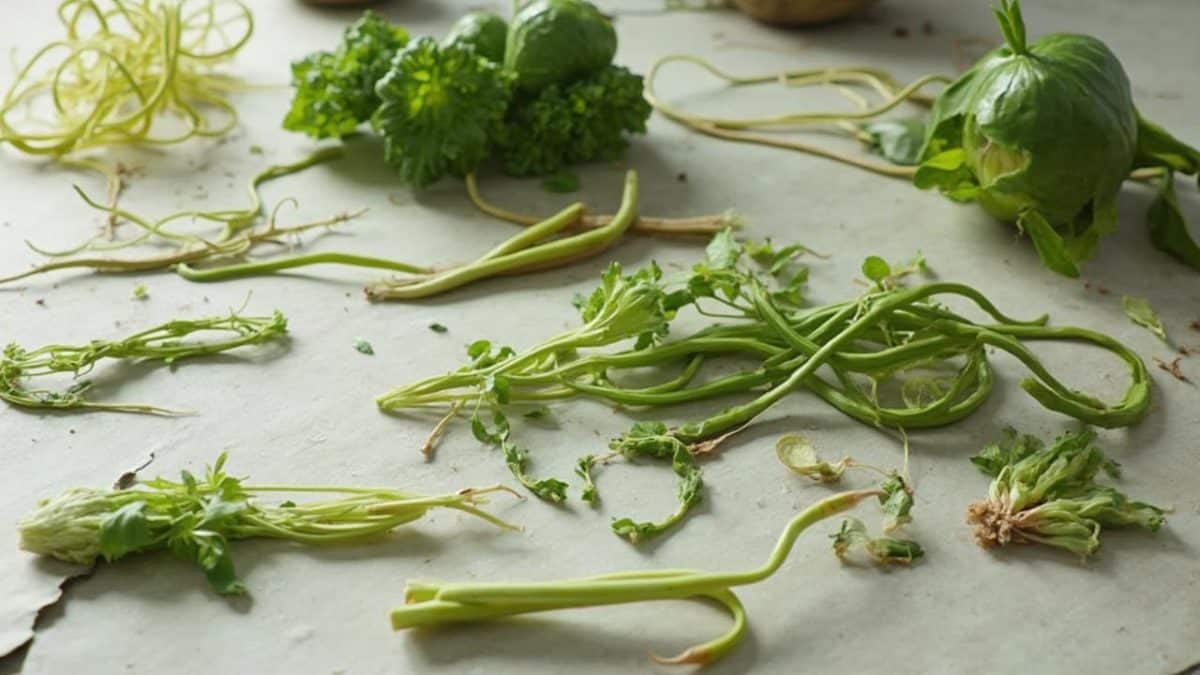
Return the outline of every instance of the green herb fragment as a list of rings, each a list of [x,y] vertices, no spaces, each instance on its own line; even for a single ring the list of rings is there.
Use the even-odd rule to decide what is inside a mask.
[[[879,500],[882,510],[887,517],[883,527],[885,533],[890,532],[912,521],[910,513],[914,503],[912,490],[898,474],[893,473],[881,482]]]
[[[582,457],[576,463],[575,474],[583,480],[584,484],[581,493],[581,499],[590,504],[595,505],[599,499],[597,490],[593,479],[592,472],[599,459],[594,455],[589,454]]]
[[[509,490],[500,486],[466,490],[433,498],[394,490],[330,486],[278,485],[255,486],[224,472],[226,456],[223,452],[200,480],[184,470],[178,483],[161,478],[136,483],[127,489],[109,490],[76,487],[44,501],[18,523],[21,549],[81,565],[92,565],[99,557],[111,563],[131,554],[165,550],[196,564],[205,574],[213,590],[222,595],[244,594],[245,588],[237,579],[229,547],[230,541],[249,538],[283,539],[309,545],[365,543],[421,517],[432,508],[448,508],[468,513],[504,529],[519,529],[479,509],[486,494]],[[289,500],[273,506],[257,502],[264,495],[289,492],[330,494],[336,498],[300,504]]]
[[[169,366],[182,359],[215,354],[245,346],[265,344],[283,337],[287,331],[287,323],[282,314],[275,312],[271,317],[246,317],[235,314],[190,320],[175,320],[140,332],[119,341],[95,340],[82,346],[51,345],[29,351],[12,342],[6,346],[0,359],[0,398],[11,404],[30,408],[85,409],[175,415],[171,410],[148,405],[93,402],[84,396],[91,386],[90,380],[81,380],[64,391],[28,388],[26,380],[68,372],[77,378],[90,372],[103,359],[136,359],[160,362]],[[225,338],[208,341],[185,341],[188,336],[208,333],[226,334]]]
[[[872,150],[894,164],[905,166],[914,166],[920,163],[922,149],[926,132],[925,121],[921,119],[889,119],[866,123],[860,126],[860,136]]]
[[[264,154],[264,149],[259,145],[256,144],[249,146],[248,151],[251,155],[255,155],[260,156]]]
[[[553,502],[566,501],[568,484],[560,480],[552,478],[544,479],[536,479],[528,475],[527,470],[529,451],[515,443],[511,437],[511,428],[508,420],[497,404],[492,407],[492,428],[488,427],[481,417],[478,408],[472,416],[471,421],[473,435],[481,442],[498,447],[502,451],[506,465],[514,477],[527,489],[541,499]]]
[[[373,347],[370,342],[360,337],[355,339],[353,343],[353,347],[362,354],[369,355],[374,355],[375,353]]]
[[[1167,333],[1160,317],[1150,304],[1148,300],[1144,298],[1129,296],[1122,296],[1122,308],[1127,317],[1134,323],[1145,328],[1165,342],[1169,343]]]
[[[388,73],[393,57],[408,41],[408,35],[402,28],[392,25],[378,13],[368,11],[345,30],[340,44],[334,52],[315,52],[292,64],[292,84],[295,89],[291,106],[283,122],[284,128],[305,133],[315,138],[340,137],[353,133],[362,123],[368,121],[381,103],[380,95],[376,93],[376,83]]]
[[[899,564],[908,565],[925,554],[918,542],[885,536],[872,538],[869,534],[865,524],[857,518],[846,518],[842,523],[838,532],[830,536],[833,541],[833,548],[839,559],[845,559],[850,550],[860,546],[875,561],[882,564]]]
[[[792,472],[819,482],[838,482],[851,462],[849,456],[834,464],[820,459],[814,447],[806,437],[798,434],[788,434],[781,437],[776,444],[776,454],[780,462]]]
[[[975,526],[975,539],[982,548],[992,548],[1014,543],[1039,543],[1065,549],[1086,558],[1098,552],[1102,527],[1136,526],[1156,532],[1164,522],[1163,509],[1141,502],[1131,501],[1115,488],[1099,484],[1094,480],[1101,469],[1115,478],[1119,468],[1092,444],[1096,435],[1089,430],[1061,435],[1051,446],[1043,447],[1038,441],[1009,432],[1004,440],[986,448],[973,462],[994,478],[989,488],[989,498],[970,504],[967,521]]]
[[[448,328],[444,325],[440,323],[434,322],[427,327],[432,331],[436,333],[443,334],[448,332]]]
[[[561,170],[542,181],[543,188],[549,192],[558,193],[569,193],[578,191],[580,188],[580,180],[577,174],[565,170]]]
[[[147,288],[144,284],[137,284],[133,290],[133,298],[139,300],[145,300],[149,298],[149,294]]]
[[[688,570],[655,570],[616,573],[580,579],[534,583],[408,583],[405,593],[405,605],[392,611],[391,618],[394,629],[451,625],[545,611],[671,599],[693,598],[717,602],[728,610],[733,620],[732,628],[721,636],[690,648],[671,658],[653,657],[658,663],[703,665],[720,659],[736,647],[747,629],[745,610],[732,588],[757,583],[772,576],[786,560],[798,537],[811,525],[850,509],[862,500],[877,494],[873,489],[835,494],[807,508],[790,521],[764,565],[749,571],[717,573]],[[919,555],[914,548],[912,557]]]

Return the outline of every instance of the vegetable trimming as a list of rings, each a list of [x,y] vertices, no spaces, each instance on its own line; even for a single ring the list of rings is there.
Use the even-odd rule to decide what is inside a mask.
[[[1113,478],[1119,477],[1119,465],[1109,459],[1094,445],[1095,433],[1089,430],[1065,433],[1047,447],[1040,439],[1009,429],[1000,440],[988,446],[970,460],[984,473],[993,477],[987,498],[969,505],[967,521],[975,526],[975,539],[982,548],[1000,547],[1013,543],[1036,543],[1065,549],[1087,559],[1100,549],[1100,535],[1103,528],[1138,527],[1155,533],[1164,522],[1163,510],[1146,503],[1131,500],[1117,489],[1097,482],[1096,478],[1101,471]]]
[[[936,188],[952,200],[978,203],[996,218],[1013,222],[1031,239],[1044,265],[1062,275],[1079,276],[1079,265],[1090,257],[1101,238],[1117,228],[1116,200],[1122,184],[1128,178],[1159,180],[1160,190],[1147,215],[1153,245],[1200,270],[1200,248],[1189,233],[1175,195],[1174,174],[1200,175],[1200,152],[1144,118],[1133,104],[1130,81],[1116,56],[1097,38],[1074,34],[1052,34],[1029,43],[1018,0],[1003,0],[995,13],[1005,41],[945,88],[933,102],[926,120],[876,119],[907,101],[930,105],[921,88],[950,79],[932,74],[902,87],[885,72],[867,68],[813,69],[756,77],[729,76],[698,57],[669,56],[659,60],[648,74],[647,95],[658,110],[691,129],[725,139],[785,147],[841,161],[885,175],[912,178],[918,188]],[[861,105],[856,112],[803,113],[748,119],[730,119],[695,115],[657,98],[652,85],[661,67],[672,62],[694,63],[735,86],[777,82],[792,86],[832,85],[844,92],[850,87],[865,87],[884,99],[875,105],[853,92],[847,96]],[[892,163],[887,164],[774,134],[755,133],[753,129],[791,129],[812,125],[831,125],[865,142]]]
[[[389,488],[268,484],[253,484],[225,472],[226,453],[222,453],[201,479],[184,470],[178,482],[160,478],[137,482],[124,489],[73,488],[42,502],[18,523],[21,549],[76,564],[91,565],[99,558],[111,563],[132,554],[165,550],[200,567],[214,591],[223,595],[237,595],[247,592],[235,573],[229,542],[239,539],[269,538],[316,546],[369,543],[402,526],[422,518],[430,509],[443,508],[464,512],[507,530],[520,529],[480,509],[488,494],[510,490],[501,486],[463,490],[442,496],[425,496]],[[319,494],[327,498],[298,503],[289,499],[275,504],[261,504],[261,498],[286,494],[296,495]]]
[[[703,419],[674,426],[658,421],[641,421],[610,443],[610,450],[624,458],[648,457],[670,462],[679,478],[680,511],[658,522],[616,521],[613,528],[621,536],[640,541],[674,525],[700,497],[702,484],[698,460],[792,393],[805,388],[850,417],[873,426],[917,429],[949,425],[967,417],[987,400],[995,382],[988,350],[1006,351],[1032,372],[1020,386],[1048,409],[1100,427],[1136,425],[1149,411],[1150,379],[1142,359],[1113,338],[1084,328],[1047,326],[1045,317],[1023,322],[1005,316],[978,289],[947,281],[905,287],[903,277],[922,265],[891,265],[878,258],[867,259],[863,272],[874,283],[866,292],[838,303],[806,307],[803,290],[808,268],[795,261],[807,248],[759,243],[742,244],[728,231],[712,240],[706,259],[684,278],[667,279],[652,265],[628,276],[613,264],[594,293],[580,302],[582,325],[522,351],[481,339],[468,347],[469,362],[457,370],[398,387],[376,399],[380,408],[391,413],[429,406],[457,406],[470,415],[477,437],[502,449],[514,474],[538,495],[559,501],[568,487],[560,480],[528,476],[529,452],[514,439],[506,411],[584,396],[612,402],[623,408],[664,409],[676,404],[740,397],[740,402]],[[1131,379],[1122,399],[1110,403],[1071,388],[1054,376],[1028,345],[1041,340],[1090,344],[1111,353],[1128,367]],[[687,307],[720,321],[683,338],[666,339],[671,322]],[[658,385],[624,385],[626,371],[658,368],[664,378]],[[991,320],[975,322],[939,303],[943,298],[973,304]],[[602,464],[585,462],[585,488],[594,499],[593,471]]]
[[[714,601],[730,613],[734,624],[724,635],[687,649],[671,658],[652,656],[656,661],[666,664],[707,664],[722,658],[738,645],[747,628],[746,611],[732,588],[762,582],[775,574],[786,560],[798,537],[810,526],[848,510],[864,500],[882,495],[883,489],[866,489],[838,493],[809,506],[790,521],[768,559],[761,567],[747,571],[718,573],[692,570],[654,570],[613,573],[599,576],[548,582],[504,583],[445,583],[409,582],[405,591],[405,605],[391,612],[392,625],[396,630],[486,620],[537,612],[672,599],[696,599]]]
[[[92,379],[78,379],[89,374],[103,359],[126,359],[161,362],[169,367],[183,359],[222,353],[245,346],[261,345],[282,339],[286,336],[287,322],[282,314],[276,312],[270,317],[242,316],[236,313],[222,316],[170,321],[119,340],[95,340],[80,346],[54,344],[28,350],[15,343],[8,343],[0,360],[0,398],[10,404],[28,408],[100,410],[171,415],[174,411],[150,405],[93,401],[86,396],[93,385]],[[30,387],[31,380],[68,372],[76,380],[73,385],[62,391]],[[214,333],[220,336],[202,340],[187,339],[192,336],[206,336]]]

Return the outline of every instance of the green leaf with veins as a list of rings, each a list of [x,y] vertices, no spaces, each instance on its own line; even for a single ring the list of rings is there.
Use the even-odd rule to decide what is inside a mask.
[[[408,41],[407,33],[398,26],[394,26],[377,13],[369,10],[345,30],[340,44],[334,52],[315,52],[291,64],[293,93],[292,103],[283,123],[285,129],[302,132],[316,138],[341,137],[354,132],[361,123],[368,121],[381,102],[375,90],[376,82],[387,73],[394,55]]]
[[[883,529],[884,532],[889,532],[911,521],[910,512],[914,504],[912,493],[903,479],[897,474],[893,473],[880,484],[880,488],[883,493],[878,497],[882,510],[887,516]]]
[[[1200,270],[1200,246],[1190,233],[1176,196],[1173,171],[1167,170],[1160,180],[1159,191],[1147,212],[1147,221],[1150,226],[1150,234],[1153,245],[1195,269]]]
[[[1122,296],[1122,308],[1127,317],[1134,323],[1145,328],[1165,342],[1170,343],[1163,323],[1160,317],[1150,304],[1147,299],[1133,296]]]
[[[511,94],[510,76],[493,63],[475,53],[472,48],[454,45],[440,46],[430,37],[416,39],[397,54],[387,74],[375,87],[382,103],[372,117],[373,126],[384,136],[386,161],[397,169],[405,180],[418,187],[428,186],[447,174],[462,176],[474,170],[490,153],[489,134],[503,116]]]
[[[905,166],[913,166],[919,164],[926,130],[925,121],[919,118],[908,118],[906,119],[887,119],[866,123],[860,126],[864,139],[872,150],[894,164]]]
[[[576,463],[575,474],[583,480],[584,484],[581,493],[581,499],[590,504],[595,505],[598,501],[598,493],[592,476],[592,472],[598,460],[595,455],[590,454],[582,457]]]
[[[146,517],[146,502],[133,500],[102,518],[99,531],[99,552],[107,561],[114,561],[128,554],[142,549],[153,543],[154,537]]]
[[[738,242],[732,228],[725,228],[714,236],[705,249],[705,254],[708,267],[714,270],[725,270],[735,268],[744,251],[742,244]]]

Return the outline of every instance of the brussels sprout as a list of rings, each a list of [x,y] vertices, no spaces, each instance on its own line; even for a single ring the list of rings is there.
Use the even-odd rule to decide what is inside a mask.
[[[613,25],[594,5],[584,0],[535,0],[519,10],[514,17],[509,30],[504,63],[506,69],[515,73],[517,86],[528,91],[539,90],[551,84],[564,83],[596,73],[611,64],[618,43]]]
[[[504,19],[494,13],[485,11],[475,11],[462,16],[452,27],[442,42],[443,46],[460,45],[471,45],[477,54],[495,63],[501,63],[504,59],[508,30],[508,26]]]

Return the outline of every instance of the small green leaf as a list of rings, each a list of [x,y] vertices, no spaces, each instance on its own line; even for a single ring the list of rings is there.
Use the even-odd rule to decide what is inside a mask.
[[[862,273],[871,281],[881,284],[891,275],[891,266],[882,258],[878,256],[869,256],[864,261],[862,265]]]
[[[841,478],[849,464],[849,458],[844,459],[834,465],[820,459],[814,447],[806,437],[798,434],[788,434],[781,437],[776,444],[776,452],[778,460],[792,472],[820,482],[836,482]]]
[[[237,580],[234,565],[229,553],[227,540],[221,534],[206,530],[194,530],[182,534],[169,541],[168,546],[174,554],[184,559],[195,563],[203,570],[213,590],[222,595],[240,595],[245,593],[245,587]]]
[[[883,528],[884,532],[889,532],[911,521],[910,512],[914,504],[911,492],[901,477],[894,473],[881,483],[880,488],[884,494],[879,496],[882,511],[888,516]]]
[[[370,342],[362,338],[356,338],[353,344],[354,348],[361,353],[367,355],[374,355],[374,349]]]
[[[888,119],[864,124],[859,128],[865,134],[871,149],[894,164],[905,166],[913,166],[919,164],[921,152],[923,146],[926,129],[924,120],[919,118],[909,118],[907,119]]]
[[[147,288],[144,284],[137,284],[133,290],[133,295],[134,299],[141,300],[146,300],[149,296]]]
[[[542,186],[546,191],[554,193],[571,193],[579,190],[581,183],[577,174],[567,170],[561,170],[542,180]]]
[[[150,545],[154,540],[145,512],[147,504],[141,500],[131,502],[108,514],[101,521],[99,532],[99,549],[102,556],[110,562]]]
[[[1145,328],[1165,342],[1169,342],[1165,328],[1158,314],[1152,307],[1147,299],[1133,296],[1123,296],[1122,301],[1123,311],[1132,322]]]
[[[533,420],[541,420],[550,417],[551,413],[549,407],[542,405],[538,405],[523,413],[523,417]]]
[[[448,332],[448,328],[444,325],[440,323],[434,322],[429,325],[430,330],[436,333],[443,334]]]
[[[726,228],[715,235],[706,248],[706,257],[709,267],[716,270],[731,269],[735,267],[744,250],[741,244],[736,240],[732,228]]]
[[[1018,220],[1018,225],[1031,239],[1044,265],[1051,270],[1068,277],[1077,278],[1080,274],[1076,262],[1069,252],[1065,241],[1041,214],[1031,208],[1022,212]]]
[[[260,156],[264,154],[264,149],[259,145],[255,144],[250,146],[249,147],[249,153],[252,155],[258,155]]]
[[[1173,174],[1169,169],[1161,179],[1159,193],[1151,205],[1147,213],[1147,221],[1150,226],[1151,240],[1154,246],[1196,269],[1200,269],[1200,246],[1189,232],[1188,227],[1178,203],[1175,191]]]

